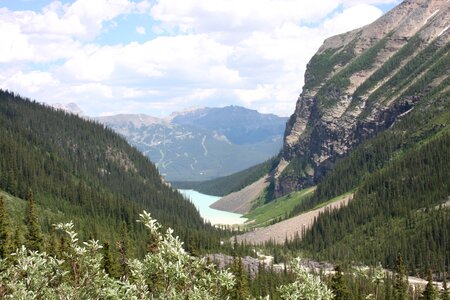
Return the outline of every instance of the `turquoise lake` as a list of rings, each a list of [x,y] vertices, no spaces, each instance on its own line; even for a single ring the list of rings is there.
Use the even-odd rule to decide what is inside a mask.
[[[244,223],[248,219],[244,218],[241,218],[241,214],[227,212],[210,208],[209,206],[213,203],[220,199],[221,197],[212,196],[200,193],[194,190],[179,190],[186,198],[191,200],[194,205],[196,206],[199,211],[201,216],[212,224],[225,224],[229,225],[236,224],[240,224]]]

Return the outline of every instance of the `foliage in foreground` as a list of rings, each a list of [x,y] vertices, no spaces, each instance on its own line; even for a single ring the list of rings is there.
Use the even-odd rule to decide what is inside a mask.
[[[94,239],[80,245],[72,223],[59,224],[54,227],[64,232],[69,238],[61,258],[44,252],[29,250],[23,245],[10,255],[0,259],[0,299],[7,299],[161,299],[229,299],[233,294],[237,279],[227,270],[219,270],[205,259],[191,256],[184,250],[178,237],[174,237],[170,228],[164,234],[160,232],[161,225],[145,211],[140,216],[140,221],[144,224],[152,238],[152,249],[142,260],[134,259],[127,261],[128,270],[127,275],[117,278],[112,277],[105,271],[101,245]],[[299,266],[299,261],[294,261],[292,267],[297,280],[291,284],[280,286],[279,290],[282,299],[332,299],[333,294],[319,278],[309,274]]]
[[[292,265],[293,271],[297,278],[297,280],[291,284],[281,286],[279,289],[282,295],[282,299],[293,300],[307,300],[311,299],[320,300],[329,300],[334,299],[332,291],[321,281],[319,276],[315,276],[307,272],[300,264],[300,260],[301,259],[297,258]]]
[[[1,273],[0,278],[0,298],[25,299],[146,299],[163,296],[167,299],[217,299],[224,298],[234,285],[234,277],[227,271],[217,270],[205,260],[189,256],[182,247],[180,240],[172,235],[172,230],[168,229],[164,235],[159,232],[160,226],[148,213],[144,212],[140,220],[146,227],[151,235],[155,236],[156,251],[148,253],[143,260],[135,259],[128,261],[129,275],[116,279],[108,275],[102,267],[102,254],[100,250],[102,246],[96,241],[92,240],[80,246],[72,223],[60,224],[55,227],[68,235],[68,244],[63,258],[59,259],[51,256],[44,252],[30,251],[23,246],[8,258],[0,260]]]

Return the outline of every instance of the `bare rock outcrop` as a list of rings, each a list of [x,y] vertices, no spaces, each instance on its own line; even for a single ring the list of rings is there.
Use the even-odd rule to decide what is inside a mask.
[[[276,197],[313,185],[320,181],[333,166],[338,159],[345,156],[357,145],[391,126],[395,121],[414,109],[415,103],[424,97],[423,91],[439,85],[450,76],[448,62],[450,34],[450,2],[446,0],[409,0],[402,3],[373,23],[361,28],[327,39],[308,65],[305,75],[305,84],[296,104],[296,109],[287,124],[283,148],[281,155],[284,161],[290,163],[274,180],[274,193]],[[437,71],[437,64],[445,65]]]

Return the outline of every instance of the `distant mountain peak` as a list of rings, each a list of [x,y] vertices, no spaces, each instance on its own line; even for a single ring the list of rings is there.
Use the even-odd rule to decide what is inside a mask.
[[[219,108],[203,107],[192,107],[172,114],[166,118],[157,118],[146,115],[128,114],[94,118],[95,120],[108,126],[127,138],[130,143],[134,145],[149,157],[167,177],[168,180],[202,180],[227,175],[263,161],[276,153],[280,148],[287,118],[258,113],[257,111],[238,106],[228,106]]]
[[[163,124],[167,125],[169,123],[166,119],[159,118],[144,114],[117,114],[117,115],[97,117],[95,119],[102,123],[109,124],[113,124],[123,126],[132,125],[138,128],[144,126],[148,126],[152,125]]]
[[[83,116],[84,114],[83,110],[75,103],[71,102],[72,103],[61,104],[63,103],[57,103],[51,104],[51,108],[52,107],[58,110],[62,110],[76,115]]]
[[[184,109],[180,111],[172,112],[167,119],[167,120],[171,121],[175,118],[179,116],[182,116],[197,112],[202,110],[207,109],[207,108],[199,106],[193,106]]]

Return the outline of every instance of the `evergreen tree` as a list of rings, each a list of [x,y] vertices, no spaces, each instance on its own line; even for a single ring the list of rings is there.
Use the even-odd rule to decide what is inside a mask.
[[[386,278],[389,280],[385,283],[384,288],[384,293],[385,295],[384,300],[391,300],[393,299],[392,284],[392,277],[390,276]]]
[[[406,275],[405,267],[404,266],[403,258],[400,254],[397,258],[396,263],[396,267],[395,272],[396,270],[394,285],[394,300],[406,300],[407,298],[407,293],[408,283]]]
[[[3,258],[10,253],[10,247],[9,224],[9,218],[6,209],[4,199],[2,195],[0,195],[0,258]]]
[[[24,244],[23,241],[23,235],[21,226],[18,226],[14,232],[14,234],[12,240],[12,252],[16,251],[19,248]]]
[[[155,253],[158,251],[159,241],[158,237],[153,233],[152,232],[148,232],[147,239],[147,246],[146,246],[148,254],[149,253]]]
[[[241,257],[238,258],[234,257],[232,271],[235,276],[236,282],[234,288],[233,295],[233,299],[239,300],[248,299],[250,295],[250,292],[248,278],[243,266]]]
[[[41,209],[52,208],[45,217],[52,221],[55,211],[62,212],[67,219],[73,220],[80,226],[80,236],[85,237],[92,231],[97,239],[119,241],[120,224],[116,221],[123,219],[128,223],[138,217],[140,211],[145,210],[153,211],[166,228],[171,227],[185,244],[188,236],[195,235],[198,249],[207,248],[210,244],[219,245],[220,237],[226,235],[209,224],[204,223],[194,205],[188,201],[176,190],[163,182],[157,169],[147,157],[131,146],[119,135],[104,126],[49,107],[0,89],[0,188],[19,198],[27,199],[27,189],[32,188],[35,195],[45,195],[45,201],[39,204]],[[129,226],[132,244],[138,255],[145,254],[146,239],[138,238],[146,235],[143,226]],[[42,233],[49,233],[50,226],[42,226]],[[28,237],[24,227],[23,236]]]
[[[125,222],[121,222],[120,235],[120,239],[117,243],[117,248],[119,256],[119,261],[118,261],[120,269],[120,276],[128,276],[129,272],[129,268],[128,261],[130,253],[130,245],[127,228]]]
[[[423,292],[419,299],[422,300],[437,300],[438,298],[437,292],[433,284],[432,279],[432,273],[430,269],[428,272],[427,282],[428,281],[424,291]]]
[[[450,300],[450,292],[447,286],[447,274],[444,274],[443,285],[443,290],[441,292],[441,300]]]
[[[37,251],[42,249],[42,238],[41,231],[36,211],[34,199],[33,194],[31,190],[29,190],[27,200],[27,205],[25,219],[25,224],[27,228],[26,237],[26,245],[29,250]]]
[[[50,235],[48,245],[48,252],[50,256],[55,257],[56,257],[57,253],[57,239],[56,234],[54,228],[52,228],[50,232]]]
[[[196,242],[193,236],[191,236],[188,241],[187,246],[187,252],[190,253],[191,256],[197,256],[196,243]]]
[[[113,265],[112,258],[110,250],[110,246],[109,242],[104,242],[103,245],[103,251],[102,266],[106,273],[110,275],[112,275],[113,271]]]
[[[58,255],[59,258],[64,258],[66,253],[68,249],[66,240],[63,234],[62,236],[61,234],[60,241]]]
[[[342,272],[340,267],[338,264],[335,269],[335,273],[331,279],[331,288],[335,296],[334,300],[347,300],[351,299],[351,296],[348,288],[345,282],[344,281]]]

